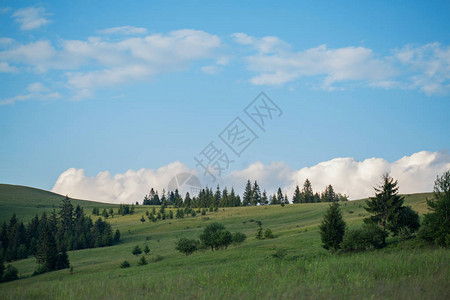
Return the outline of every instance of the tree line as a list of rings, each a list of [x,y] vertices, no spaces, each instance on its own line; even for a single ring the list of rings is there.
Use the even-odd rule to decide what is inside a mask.
[[[5,221],[2,225],[0,231],[0,261],[4,261],[8,262],[19,259],[24,259],[31,255],[35,256],[40,267],[39,272],[55,270],[69,267],[69,263],[66,251],[71,250],[108,246],[112,245],[120,241],[120,231],[116,230],[114,235],[110,224],[100,218],[93,222],[91,218],[85,215],[83,209],[78,205],[75,210],[71,202],[70,198],[66,197],[62,202],[59,213],[54,210],[49,216],[44,212],[39,219],[37,214],[26,226],[22,221],[18,220],[14,212],[8,223]]]
[[[165,207],[169,205],[177,207],[210,208],[208,207],[233,207],[244,206],[267,205],[285,205],[290,203],[287,194],[283,193],[281,187],[278,188],[277,192],[272,195],[268,195],[266,190],[261,191],[257,181],[252,182],[248,179],[242,198],[235,191],[232,187],[230,192],[226,187],[222,190],[218,184],[215,191],[208,187],[201,189],[197,196],[193,197],[187,192],[184,198],[180,195],[178,190],[173,191],[166,193],[164,189],[160,198],[157,190],[151,188],[149,194],[144,197],[142,205],[160,205]],[[312,184],[307,178],[302,189],[296,186],[291,201],[293,203],[308,203],[325,202],[348,201],[348,196],[335,192],[332,185],[328,185],[322,193],[313,193]]]

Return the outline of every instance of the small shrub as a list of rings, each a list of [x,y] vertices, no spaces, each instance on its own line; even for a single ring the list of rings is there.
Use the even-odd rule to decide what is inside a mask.
[[[120,268],[126,268],[130,267],[130,263],[127,261],[125,260],[121,263]]]
[[[262,227],[259,227],[256,234],[256,239],[260,239],[259,240],[263,239],[263,231]]]
[[[191,254],[197,250],[199,242],[196,240],[184,238],[180,238],[176,244],[176,248],[175,249],[183,253],[187,256]]]
[[[142,252],[141,248],[137,245],[133,248],[132,253],[133,255],[138,256],[141,254],[142,254]]]
[[[46,266],[42,265],[38,265],[36,269],[33,273],[33,277],[34,276],[38,275],[48,272],[48,270]]]
[[[349,230],[345,233],[344,238],[342,244],[342,249],[345,251],[361,251],[368,250],[379,249],[383,247],[383,241],[386,236],[386,234],[380,227],[375,224],[364,224],[362,229]]]
[[[5,269],[3,277],[3,281],[10,281],[18,279],[18,272],[17,268],[9,264],[8,264]]]
[[[152,260],[152,262],[157,262],[162,261],[164,257],[158,254],[158,255],[155,256]]]
[[[140,266],[148,264],[147,260],[146,260],[145,256],[141,256],[138,262],[139,267]]]
[[[273,239],[274,237],[273,233],[272,233],[271,229],[266,229],[264,234],[264,238],[269,239]]]
[[[283,259],[287,254],[287,250],[285,249],[277,249],[273,255],[272,253],[272,257],[280,259]]]
[[[143,250],[146,255],[150,252],[150,247],[149,249],[148,245],[145,245],[144,250]]]
[[[350,214],[353,214],[355,212],[351,210],[347,212]]]
[[[247,237],[244,233],[238,232],[237,232],[232,235],[232,242],[235,244],[239,244],[245,241]]]

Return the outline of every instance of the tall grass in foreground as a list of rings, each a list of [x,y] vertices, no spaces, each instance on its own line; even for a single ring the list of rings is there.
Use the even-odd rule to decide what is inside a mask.
[[[450,299],[450,293],[450,252],[445,249],[405,249],[401,251],[387,249],[380,251],[342,255],[296,256],[289,252],[283,259],[265,256],[249,260],[219,260],[213,265],[202,265],[200,261],[203,254],[195,254],[187,258],[182,266],[171,266],[166,269],[163,261],[140,267],[134,266],[125,270],[119,269],[108,272],[99,272],[90,276],[64,276],[64,280],[51,280],[43,285],[43,281],[22,280],[18,282],[2,284],[0,290],[3,299],[148,299],[152,298],[167,299],[219,299],[229,298],[262,299],[405,299]],[[8,289],[8,284],[16,284],[16,289]]]

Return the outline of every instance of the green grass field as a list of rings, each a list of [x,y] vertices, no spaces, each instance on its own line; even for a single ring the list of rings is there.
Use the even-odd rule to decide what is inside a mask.
[[[115,228],[119,228],[122,234],[121,244],[112,247],[80,250],[68,253],[74,270],[72,275],[67,269],[35,276],[31,276],[36,267],[35,258],[13,262],[23,279],[0,284],[0,299],[225,299],[415,299],[450,299],[450,252],[446,249],[423,247],[412,247],[413,241],[398,243],[394,241],[385,249],[371,252],[333,255],[321,248],[318,226],[328,206],[326,203],[279,206],[225,208],[218,211],[178,220],[165,220],[154,223],[147,221],[143,224],[138,220],[152,207],[138,206],[135,214],[107,219]],[[243,244],[218,251],[199,251],[187,257],[175,250],[175,243],[179,237],[197,238],[205,226],[214,221],[222,222],[231,232],[241,231],[249,237]],[[342,204],[343,215],[349,227],[359,227],[367,214],[363,208],[364,201],[360,200]],[[427,212],[426,199],[429,194],[406,195],[406,203],[422,214]],[[134,246],[149,244],[151,251],[147,258],[149,265],[137,266],[138,258],[130,254]],[[17,196],[16,203],[21,215],[30,217],[34,215],[33,206],[40,202],[29,198],[22,200]],[[257,226],[254,220],[261,220],[264,228],[270,228],[276,236],[273,240],[257,240],[255,236]],[[2,215],[9,217],[16,205],[2,206]],[[47,198],[45,210],[59,205],[55,200]],[[132,263],[130,268],[122,269],[118,266],[124,259]],[[285,257],[277,258],[272,255],[281,249],[286,251]],[[158,255],[164,258],[159,261],[153,261]],[[2,194],[0,201],[1,206],[6,196]],[[3,211],[6,206],[9,212]]]

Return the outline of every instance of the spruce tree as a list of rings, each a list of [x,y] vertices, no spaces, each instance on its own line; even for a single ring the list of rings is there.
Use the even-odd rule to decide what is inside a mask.
[[[339,249],[344,237],[346,227],[346,223],[343,219],[338,203],[334,202],[335,203],[331,204],[324,217],[320,226],[319,226],[321,237],[322,245],[325,249],[330,250],[334,253],[335,251]]]
[[[397,182],[388,174],[384,174],[382,178],[382,185],[375,188],[375,197],[370,197],[370,199],[366,201],[366,211],[372,215],[368,218],[364,219],[364,222],[369,223],[375,223],[381,226],[385,234],[383,237],[383,245],[386,245],[387,227],[395,223],[399,216],[403,203],[404,198],[398,195],[398,189]]]
[[[57,261],[57,257],[58,253],[55,239],[52,233],[48,224],[46,224],[41,233],[39,237],[39,242],[37,247],[36,258],[38,263],[44,266],[47,270],[52,271],[50,270],[55,270]]]
[[[306,203],[310,203],[314,202],[314,196],[311,183],[309,180],[310,179],[306,179],[303,186],[302,192],[305,204]]]
[[[257,183],[256,179],[252,188],[251,205],[256,205],[260,203],[261,201],[261,194],[259,186]]]
[[[250,180],[248,180],[243,194],[243,206],[247,206],[251,204],[252,196],[252,186]]]
[[[297,185],[294,192],[293,199],[293,204],[300,203],[301,203],[301,193],[298,185]]]
[[[261,201],[261,205],[265,205],[269,204],[269,202],[266,191],[265,189],[262,194]]]
[[[277,191],[277,195],[276,198],[277,204],[285,203],[284,202],[284,198],[283,193],[280,187],[279,187]]]

